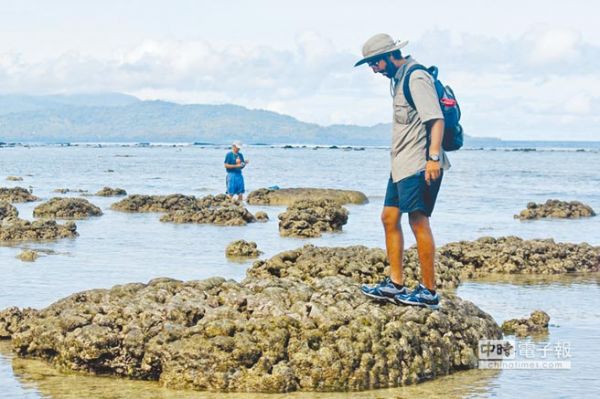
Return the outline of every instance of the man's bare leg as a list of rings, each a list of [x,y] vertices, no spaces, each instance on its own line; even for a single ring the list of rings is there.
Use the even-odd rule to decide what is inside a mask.
[[[436,287],[435,282],[434,259],[435,259],[435,244],[428,217],[420,211],[416,211],[409,214],[409,222],[416,239],[419,259],[421,268],[422,282],[427,289],[435,291]]]
[[[399,208],[395,207],[384,206],[381,216],[381,219],[384,227],[387,256],[390,263],[390,277],[393,282],[399,285],[402,285],[404,281],[403,272],[403,254],[404,244],[403,235],[400,223],[401,215]]]

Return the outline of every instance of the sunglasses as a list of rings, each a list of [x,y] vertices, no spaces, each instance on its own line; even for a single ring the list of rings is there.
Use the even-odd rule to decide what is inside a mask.
[[[378,66],[379,62],[384,58],[379,58],[377,59],[371,60],[367,62],[367,65],[372,68],[376,66]]]

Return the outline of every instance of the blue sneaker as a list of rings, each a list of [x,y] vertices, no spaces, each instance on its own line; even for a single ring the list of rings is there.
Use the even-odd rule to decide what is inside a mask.
[[[421,284],[411,292],[398,294],[395,297],[395,301],[400,304],[412,305],[426,307],[434,310],[439,309],[440,298],[438,294],[432,294],[426,287]]]
[[[394,298],[398,295],[405,295],[409,293],[406,287],[399,289],[396,287],[389,277],[386,277],[383,281],[373,286],[363,285],[361,287],[361,292],[365,295],[372,298],[379,300],[386,300],[393,303],[397,303]]]

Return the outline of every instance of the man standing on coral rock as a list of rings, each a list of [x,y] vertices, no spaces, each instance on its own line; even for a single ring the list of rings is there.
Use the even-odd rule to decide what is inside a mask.
[[[391,271],[390,276],[374,286],[363,285],[361,289],[365,295],[380,300],[387,300],[394,303],[422,306],[434,309],[439,307],[440,297],[436,292],[434,268],[435,244],[429,221],[440,186],[444,170],[451,166],[441,147],[444,129],[444,119],[432,76],[425,71],[416,69],[410,76],[409,87],[415,107],[410,106],[402,90],[406,70],[417,63],[411,56],[403,56],[400,50],[409,42],[394,41],[388,34],[376,34],[365,43],[362,50],[363,58],[355,66],[367,63],[372,70],[390,79],[391,91],[393,98],[393,120],[391,154],[391,170],[381,217],[385,232],[386,249]],[[404,286],[403,265],[403,254],[404,240],[400,222],[403,213],[407,213],[410,225],[416,240],[423,281],[411,292]]]

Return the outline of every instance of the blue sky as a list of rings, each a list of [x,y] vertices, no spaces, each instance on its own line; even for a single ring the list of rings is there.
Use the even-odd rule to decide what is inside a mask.
[[[500,137],[506,139],[555,139],[598,140],[600,77],[600,26],[595,20],[600,8],[594,1],[574,0],[556,5],[545,1],[507,0],[497,3],[461,0],[417,2],[380,0],[376,3],[361,1],[203,1],[27,1],[0,0],[0,92],[37,94],[112,91],[129,93],[144,99],[160,99],[186,103],[231,103],[276,111],[319,124],[347,123],[366,125],[391,121],[391,102],[386,79],[372,74],[367,67],[353,68],[365,39],[382,31],[410,42],[405,51],[424,64],[438,64],[442,80],[454,88],[462,104],[465,129],[472,135]]]

